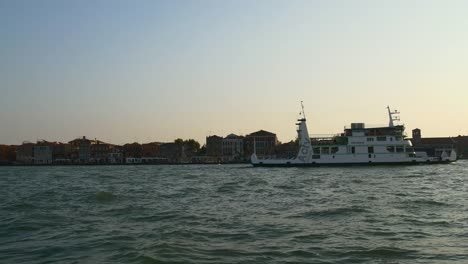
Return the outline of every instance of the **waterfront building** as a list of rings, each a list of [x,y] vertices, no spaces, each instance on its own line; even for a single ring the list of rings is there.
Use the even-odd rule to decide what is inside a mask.
[[[216,157],[220,158],[222,155],[222,150],[223,138],[219,136],[215,135],[211,136],[206,137],[206,155],[209,156]]]
[[[160,145],[163,143],[156,142],[152,142],[150,143],[146,143],[141,145],[142,152],[142,156],[145,157],[159,157],[160,155]]]
[[[113,146],[113,145],[103,142],[99,140],[96,139],[91,141],[90,152],[91,150],[91,156],[90,161],[93,163],[102,164],[107,163],[107,160]]]
[[[7,151],[7,147],[9,146],[6,145],[0,145],[0,165],[3,164],[7,164],[8,162],[8,160],[6,156]]]
[[[164,164],[169,163],[168,159],[163,157],[142,157],[141,159],[141,163],[146,164]]]
[[[244,156],[244,137],[233,134],[229,134],[229,135],[222,139],[222,151],[223,161],[228,162],[239,161],[243,160]]]
[[[299,150],[299,145],[298,141],[290,141],[290,142],[279,144],[276,146],[275,153],[276,158],[287,159],[295,158],[296,157]]]
[[[161,145],[165,144],[164,143],[156,142],[150,142],[152,143],[148,143],[142,144],[142,157],[141,159],[143,164],[162,164],[169,163],[169,162],[168,158],[162,156],[161,151]],[[167,147],[166,150],[167,152]]]
[[[6,154],[7,152],[7,147],[9,146],[5,145],[0,145],[0,163],[8,161],[7,160]]]
[[[199,154],[200,150],[200,145],[197,141],[193,139],[188,139],[190,140],[184,140],[182,144],[183,146],[182,151],[182,155],[183,159],[182,162],[189,163],[187,162],[191,162],[192,158],[193,157]],[[176,141],[176,143],[181,143]]]
[[[52,145],[53,159],[54,164],[68,164],[72,163],[73,152],[73,148],[71,144],[67,143],[66,143],[57,142]]]
[[[160,156],[164,158],[166,158],[169,163],[179,163],[183,161],[184,160],[183,149],[183,144],[173,143],[165,143],[160,145]]]
[[[21,145],[17,146],[16,151],[16,161],[21,164],[33,164],[34,154],[34,153],[33,149],[35,144],[30,142],[24,141]]]
[[[107,160],[109,164],[119,164],[123,163],[123,153],[119,152],[115,152],[113,151],[108,154]]]
[[[247,135],[245,136],[244,143],[244,153],[249,156],[254,153],[254,148],[256,151],[257,157],[264,158],[273,157],[275,154],[275,149],[279,142],[275,133],[269,132],[264,130],[260,130]]]
[[[35,165],[43,165],[52,164],[53,162],[53,143],[45,141],[38,141],[36,145],[33,148],[33,153],[34,158],[33,159]]]
[[[138,143],[134,142],[136,143],[132,143],[126,144],[123,146],[123,150],[125,158],[129,157],[132,158],[141,158],[142,156],[142,145]]]
[[[16,161],[16,146],[2,145],[0,145],[0,164],[10,164]]]
[[[107,158],[107,162],[110,164],[121,164],[124,162],[123,147],[121,146],[113,145],[111,149],[108,154]]]
[[[423,138],[421,134],[421,130],[417,128],[412,131],[412,139],[410,139],[415,151],[420,152],[426,152],[430,156],[440,156],[444,152],[449,152],[453,149],[457,149],[457,143],[456,138],[448,137],[443,137]]]
[[[455,139],[457,143],[457,153],[459,154],[459,158],[462,159],[468,159],[468,136],[460,136],[459,134],[459,136],[455,138]]]
[[[210,156],[200,155],[196,155],[191,158],[191,163],[195,163],[210,164],[216,164],[220,162],[218,158]]]
[[[128,164],[140,164],[142,163],[142,159],[140,158],[130,157],[126,157],[125,159],[125,163]]]
[[[73,151],[73,156],[72,154],[73,159],[79,163],[88,163],[90,162],[91,154],[91,140],[87,139],[84,135],[82,138],[78,138],[69,142],[69,144],[71,144]]]

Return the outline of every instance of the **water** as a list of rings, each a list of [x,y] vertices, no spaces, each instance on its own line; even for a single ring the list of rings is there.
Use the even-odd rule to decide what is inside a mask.
[[[468,263],[468,161],[461,161],[450,165],[381,167],[319,168],[253,168],[248,165],[126,166],[65,167],[0,167],[0,263]]]

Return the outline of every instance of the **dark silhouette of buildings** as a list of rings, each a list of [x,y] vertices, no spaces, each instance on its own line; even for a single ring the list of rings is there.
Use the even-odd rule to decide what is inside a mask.
[[[296,157],[299,148],[297,140],[281,144],[274,133],[263,130],[259,130],[244,136],[230,134],[225,137],[215,135],[206,137],[206,145],[201,148],[199,143],[192,139],[187,140],[177,139],[173,142],[169,143],[152,142],[143,144],[137,143],[130,143],[122,146],[106,143],[97,139],[92,140],[82,137],[73,140],[67,143],[51,142],[40,140],[35,143],[25,142],[17,146],[0,145],[0,164],[33,164],[37,165],[54,164],[154,164],[177,163],[217,163],[244,162],[248,161],[255,150],[258,158],[280,158],[284,159]],[[420,129],[413,129],[412,134],[412,143],[416,151],[423,151],[432,156],[440,156],[444,151],[448,152],[455,148],[460,158],[468,158],[468,136],[423,138]]]
[[[459,158],[464,159],[468,159],[468,136],[463,136],[459,135],[458,137],[454,138],[456,140],[457,144],[457,152],[459,156]]]
[[[244,160],[245,160],[244,153],[244,137],[233,134],[228,134],[222,141],[222,158],[224,162],[240,162]]]
[[[17,146],[16,151],[16,162],[18,162],[20,164],[31,164],[33,163],[34,153],[33,151],[34,147],[35,144],[30,142],[23,142],[22,145]]]
[[[222,154],[222,150],[223,138],[219,136],[215,135],[211,136],[206,137],[206,155],[209,156],[219,158],[221,158]]]
[[[417,128],[412,131],[413,138],[412,136],[411,141],[416,152],[417,151],[426,152],[430,156],[440,156],[444,151],[448,153],[453,149],[457,150],[457,142],[455,138],[449,137],[443,137],[423,138],[420,129]]]
[[[248,157],[256,151],[256,153],[259,158],[266,157],[271,157],[275,155],[275,149],[279,142],[275,133],[262,130],[260,130],[245,136],[244,143],[244,153]]]
[[[16,146],[2,145],[0,145],[0,164],[10,164],[16,161]]]
[[[276,158],[287,159],[295,158],[297,156],[299,149],[299,143],[296,141],[290,141],[290,142],[279,144],[276,146],[275,153]]]

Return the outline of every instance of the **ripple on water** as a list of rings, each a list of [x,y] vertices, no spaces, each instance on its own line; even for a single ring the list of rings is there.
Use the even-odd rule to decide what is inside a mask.
[[[222,186],[218,187],[217,192],[220,193],[235,193],[238,188],[239,188],[239,184],[235,182],[227,182],[229,183],[224,183]]]
[[[307,211],[307,212],[298,215],[292,216],[295,217],[315,218],[318,217],[342,217],[349,216],[355,214],[359,214],[366,213],[369,211],[365,209],[360,207],[352,206],[354,207],[344,207],[316,210]]]
[[[407,218],[403,220],[406,221],[404,222],[410,223],[415,226],[419,226],[438,227],[450,227],[452,226],[452,222],[450,221],[444,220],[440,220],[420,219],[409,219]]]
[[[2,207],[3,210],[12,211],[30,211],[34,209],[38,208],[33,202],[19,201],[16,201],[9,203]]]
[[[418,251],[414,250],[407,249],[395,247],[376,247],[376,248],[357,250],[353,250],[342,253],[343,257],[348,257],[352,259],[355,258],[368,258],[389,259],[397,259],[406,258],[414,255],[418,253]]]
[[[268,182],[265,180],[256,178],[252,178],[254,179],[250,179],[247,183],[247,186],[255,187],[258,186],[263,186],[261,187],[268,185]]]
[[[95,200],[102,203],[114,201],[116,197],[115,196],[112,192],[102,191],[100,191],[95,194]]]
[[[443,202],[436,201],[431,199],[420,199],[416,200],[410,201],[410,203],[419,207],[446,207],[451,205]]]

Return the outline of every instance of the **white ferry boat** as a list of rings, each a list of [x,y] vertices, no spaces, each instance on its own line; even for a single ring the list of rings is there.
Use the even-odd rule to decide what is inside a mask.
[[[254,142],[254,152],[251,157],[251,162],[253,166],[262,166],[266,167],[271,166],[297,167],[304,166],[336,166],[359,165],[401,165],[424,164],[450,163],[457,160],[457,155],[454,149],[443,151],[438,157],[428,156],[426,152],[415,152],[410,140],[406,138],[404,131],[405,129],[404,125],[395,125],[393,121],[399,121],[398,111],[392,111],[387,106],[389,118],[389,125],[382,127],[372,127],[366,128],[364,123],[352,123],[350,128],[345,128],[344,132],[336,136],[325,138],[311,138],[309,135],[303,105],[302,106],[301,118],[298,120],[297,127],[299,142],[299,150],[297,156],[291,159],[259,159],[256,154]]]

